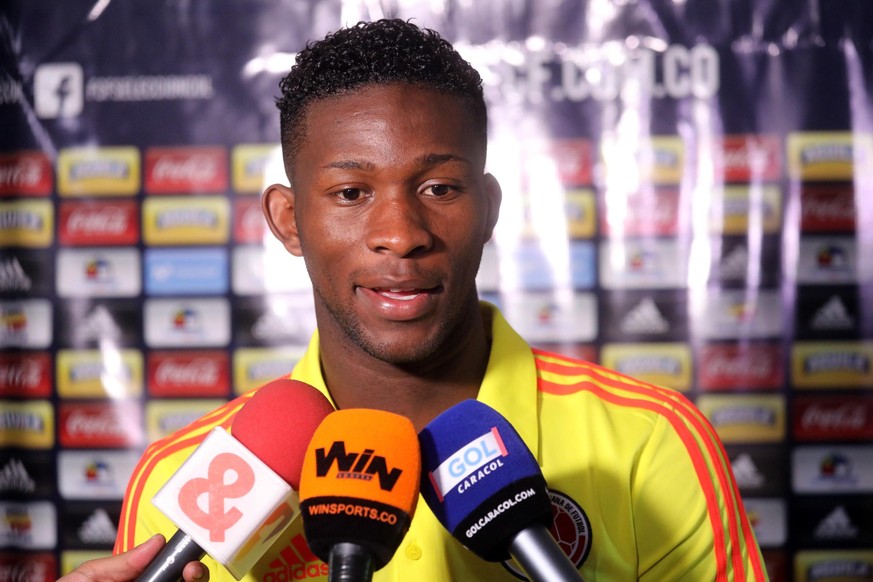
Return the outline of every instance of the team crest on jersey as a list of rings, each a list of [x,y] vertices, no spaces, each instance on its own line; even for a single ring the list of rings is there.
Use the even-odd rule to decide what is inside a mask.
[[[588,556],[592,545],[592,534],[590,521],[585,512],[577,502],[567,495],[559,491],[550,489],[549,493],[554,517],[554,521],[549,532],[577,569],[584,563]],[[503,562],[504,567],[521,580],[529,580],[512,559]]]

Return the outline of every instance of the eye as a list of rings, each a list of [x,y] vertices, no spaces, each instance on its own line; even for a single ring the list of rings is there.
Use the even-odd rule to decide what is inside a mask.
[[[426,193],[436,197],[444,197],[455,192],[459,190],[458,188],[447,184],[434,184],[427,187],[424,191]]]
[[[336,195],[341,201],[346,202],[353,202],[357,201],[361,198],[363,193],[360,189],[356,188],[345,188],[336,193]]]

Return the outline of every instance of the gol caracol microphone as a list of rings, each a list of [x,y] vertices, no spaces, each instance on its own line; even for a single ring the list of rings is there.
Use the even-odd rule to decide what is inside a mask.
[[[300,502],[305,534],[311,551],[329,565],[329,580],[333,582],[370,581],[374,571],[380,569],[391,559],[409,527],[418,497],[421,465],[420,453],[414,427],[408,418],[388,412],[365,409],[343,409],[330,414],[315,431],[305,458],[300,483]]]
[[[466,547],[486,561],[505,561],[511,556],[534,582],[578,582],[582,580],[576,568],[550,535],[547,529],[554,519],[545,479],[536,460],[518,433],[505,418],[489,406],[474,400],[465,400],[443,412],[428,424],[419,434],[422,459],[421,493],[434,514],[447,530]]]
[[[320,422],[334,410],[331,404],[318,390],[302,382],[278,378],[260,388],[241,408],[232,421],[231,434],[220,427],[214,428],[151,500],[179,529],[139,577],[138,582],[175,582],[182,579],[182,571],[188,562],[200,560],[206,553],[226,567],[238,581],[244,576],[300,512],[296,493],[307,445]]]

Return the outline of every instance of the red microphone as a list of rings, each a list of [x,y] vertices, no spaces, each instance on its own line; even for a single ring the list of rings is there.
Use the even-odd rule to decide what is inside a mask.
[[[334,409],[321,392],[304,382],[282,378],[271,382],[259,389],[255,394],[240,410],[232,421],[231,434],[242,444],[295,489],[299,490],[301,473],[309,443],[320,424]]]
[[[279,378],[262,387],[242,406],[233,421],[230,434],[219,426],[212,431],[151,500],[179,529],[137,580],[153,582],[180,581],[182,569],[188,562],[199,560],[207,553],[224,566],[238,580],[244,576],[299,513],[299,501],[296,493],[308,444],[316,429],[334,408],[318,390],[302,382]]]

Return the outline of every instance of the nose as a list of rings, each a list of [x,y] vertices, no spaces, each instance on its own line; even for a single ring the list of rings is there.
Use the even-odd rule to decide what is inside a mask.
[[[427,210],[416,196],[404,193],[391,196],[384,196],[371,210],[368,228],[368,246],[373,252],[389,253],[399,257],[409,257],[427,250],[433,246],[434,237],[428,225]]]

